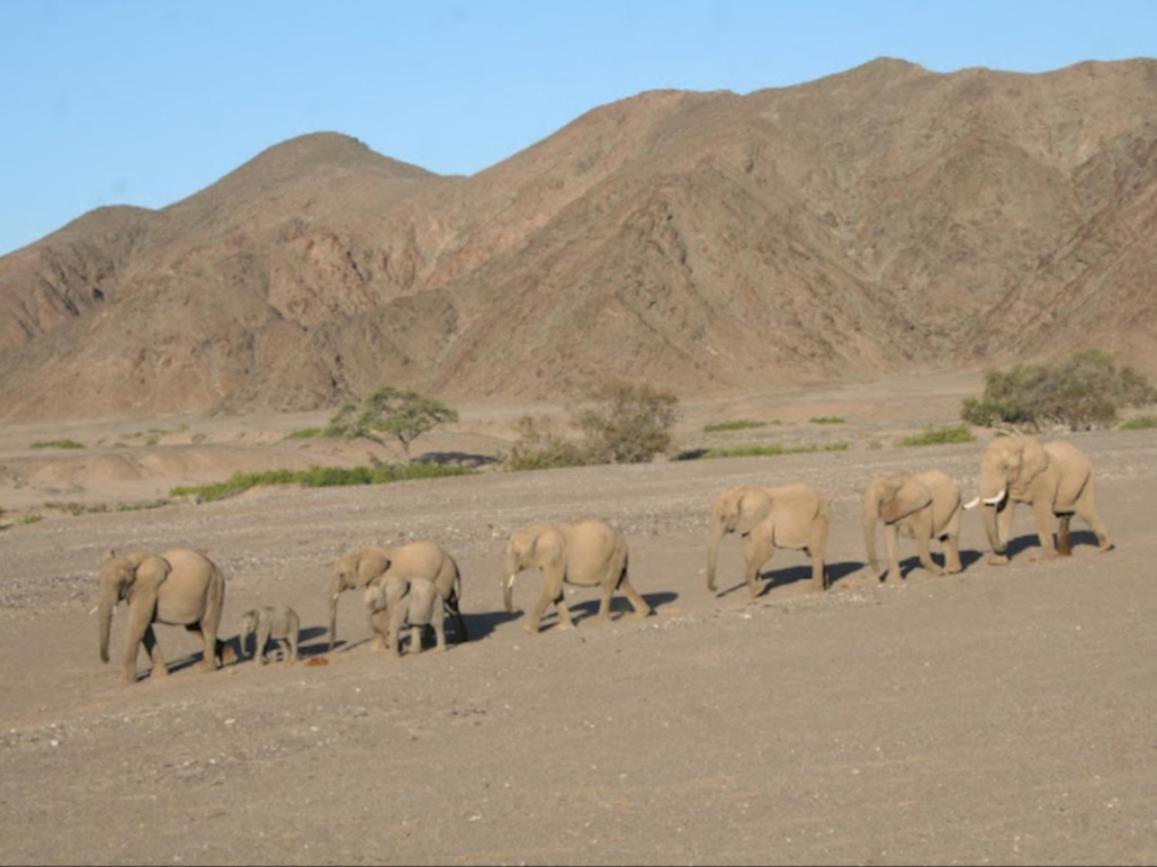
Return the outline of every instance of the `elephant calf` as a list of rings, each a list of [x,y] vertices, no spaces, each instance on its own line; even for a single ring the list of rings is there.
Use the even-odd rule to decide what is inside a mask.
[[[518,573],[527,568],[538,567],[543,573],[542,590],[524,625],[527,632],[538,633],[540,619],[552,602],[556,604],[562,628],[574,626],[563,592],[563,583],[584,586],[600,586],[602,593],[598,619],[609,620],[611,599],[615,590],[621,588],[639,617],[648,617],[653,611],[628,580],[628,549],[625,537],[600,520],[586,520],[574,525],[548,525],[531,527],[511,534],[506,553],[506,579],[501,583],[506,611],[513,611],[513,587]]]
[[[725,534],[737,533],[743,538],[746,566],[745,579],[752,597],[758,596],[760,591],[757,581],[761,569],[777,548],[799,549],[805,551],[812,561],[812,586],[815,591],[825,591],[828,585],[824,557],[830,522],[830,511],[827,498],[808,484],[795,483],[777,487],[738,486],[720,494],[713,502],[709,526],[709,541],[707,571],[707,589],[715,591],[715,583],[718,545]]]
[[[916,540],[920,564],[931,573],[938,575],[944,572],[931,558],[930,539],[943,539],[945,563],[948,572],[956,573],[962,570],[959,552],[959,540],[961,513],[961,496],[957,483],[941,471],[932,470],[911,475],[895,475],[875,478],[865,492],[863,506],[863,531],[870,568],[875,577],[881,576],[876,554],[876,526],[878,521],[883,520],[889,570],[883,576],[899,579],[901,575],[897,555],[897,536],[901,533]]]
[[[439,651],[445,651],[446,646],[444,630],[445,600],[434,581],[420,578],[412,579],[387,573],[383,578],[368,587],[364,596],[364,601],[373,621],[384,612],[386,621],[385,648],[392,657],[398,657],[402,626],[408,623],[410,627],[410,640],[407,653],[416,653],[422,651],[422,627],[428,625],[433,628],[436,638],[436,646]]]
[[[289,650],[286,660],[296,662],[299,658],[298,646],[300,629],[300,618],[293,609],[285,606],[268,606],[248,611],[241,618],[240,641],[243,649],[249,636],[256,633],[256,639],[252,655],[264,665],[269,661],[266,655],[267,645],[270,639],[286,642]]]

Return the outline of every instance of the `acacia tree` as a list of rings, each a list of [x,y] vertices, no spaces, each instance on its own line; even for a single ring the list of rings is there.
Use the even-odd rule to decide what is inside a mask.
[[[345,403],[332,418],[326,431],[327,436],[347,438],[364,438],[385,445],[384,436],[391,436],[399,442],[408,459],[411,442],[441,424],[458,421],[458,414],[454,409],[414,391],[386,386],[374,392],[359,405],[354,403]]]

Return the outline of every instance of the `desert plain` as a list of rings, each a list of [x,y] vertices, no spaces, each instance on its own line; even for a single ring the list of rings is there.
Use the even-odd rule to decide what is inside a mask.
[[[917,567],[911,542],[901,542],[905,579],[878,583],[867,573],[859,517],[861,491],[879,473],[939,466],[973,495],[984,441],[919,448],[897,446],[904,432],[955,420],[960,398],[980,386],[976,370],[684,403],[678,436],[686,450],[717,442],[849,443],[847,451],[513,473],[483,462],[477,475],[352,488],[261,488],[215,503],[179,499],[153,508],[115,509],[164,497],[175,482],[217,481],[237,469],[366,461],[369,446],[284,439],[325,414],[173,417],[94,424],[9,425],[0,436],[0,640],[0,861],[7,863],[1154,863],[1157,859],[1157,531],[1157,431],[1066,434],[1094,460],[1102,511],[1117,547],[1102,555],[1080,522],[1073,557],[1039,563],[1030,511],[1020,507],[1010,566],[990,567],[980,518],[967,512],[961,537],[965,572],[935,578]],[[303,662],[239,663],[207,675],[193,665],[200,647],[179,627],[158,628],[172,676],[126,686],[97,658],[96,569],[107,548],[205,547],[228,576],[223,636],[233,636],[240,613],[256,604],[289,603],[303,616]],[[365,614],[354,592],[342,598],[337,649],[327,645],[327,577],[332,560],[352,547],[411,539],[435,539],[460,561],[468,642],[395,660],[370,650]],[[595,590],[567,591],[578,627],[559,631],[553,613],[534,637],[501,604],[502,553],[506,534],[534,521],[566,521],[590,515],[605,518],[628,536],[632,581],[656,611],[637,620],[620,597],[612,624],[594,624]],[[827,557],[833,588],[814,594],[803,554],[779,551],[764,569],[765,593],[752,601],[744,589],[738,541],[724,541],[718,596],[705,589],[706,518],[712,495],[736,483],[776,484],[806,480],[832,495],[833,525]],[[487,457],[501,453],[521,412],[559,407],[462,407],[462,421],[419,442],[416,452]],[[706,436],[703,424],[732,417],[779,422],[758,430]],[[28,447],[49,437],[73,437],[87,448],[65,452]],[[516,588],[518,609],[533,601],[540,579],[529,572]],[[114,617],[113,656],[123,642],[124,608]],[[46,501],[109,508],[75,515]],[[835,426],[808,422],[822,415],[846,419]]]

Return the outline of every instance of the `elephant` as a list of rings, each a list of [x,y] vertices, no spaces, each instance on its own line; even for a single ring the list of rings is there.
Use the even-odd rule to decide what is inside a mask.
[[[632,586],[628,577],[628,547],[625,537],[601,520],[588,519],[572,525],[538,525],[514,532],[509,538],[505,560],[507,578],[501,582],[505,610],[513,612],[513,589],[518,573],[529,568],[539,567],[544,578],[541,592],[524,624],[527,633],[538,634],[542,616],[552,602],[556,604],[561,628],[566,629],[574,626],[563,592],[563,584],[602,588],[598,620],[610,620],[610,603],[616,589],[622,589],[638,618],[645,618],[653,613],[649,605]]]
[[[286,606],[266,606],[248,611],[241,618],[240,641],[243,650],[249,636],[256,633],[256,637],[253,655],[263,664],[267,664],[266,649],[270,639],[285,642],[289,650],[286,660],[297,661],[299,657],[300,618],[294,610]]]
[[[739,486],[725,491],[714,499],[709,524],[709,539],[707,573],[707,590],[715,592],[718,546],[723,536],[735,532],[744,538],[744,552],[746,563],[746,582],[753,598],[761,592],[757,581],[762,567],[771,557],[775,548],[803,550],[812,559],[812,584],[814,591],[823,592],[829,584],[824,562],[824,555],[830,524],[830,509],[827,497],[805,483],[793,483],[778,487]]]
[[[1071,555],[1070,523],[1073,513],[1079,515],[1093,530],[1101,551],[1111,550],[1112,544],[1108,532],[1096,509],[1096,489],[1090,461],[1078,448],[1064,441],[1041,444],[1036,438],[1019,434],[994,439],[988,446],[981,460],[979,495],[964,506],[967,510],[983,504],[982,519],[992,551],[987,561],[992,565],[1008,564],[1007,545],[1011,536],[1013,510],[1016,503],[1030,503],[1035,515],[1039,540],[1045,558]],[[1055,515],[1059,520],[1057,544],[1055,546],[1049,519]]]
[[[461,577],[459,568],[452,557],[432,542],[421,541],[397,546],[363,548],[351,552],[338,559],[334,567],[330,583],[330,650],[336,642],[337,607],[340,594],[345,590],[366,588],[388,571],[405,579],[428,579],[435,583],[453,620],[457,641],[466,641],[468,637],[464,621],[459,610],[461,594]],[[380,647],[389,626],[386,615],[383,611],[371,615],[370,623],[374,636],[374,647]]]
[[[99,618],[100,659],[107,664],[109,660],[108,648],[113,610],[120,600],[127,601],[130,617],[123,662],[123,679],[129,683],[135,682],[138,647],[142,642],[152,661],[152,677],[161,677],[168,673],[152,627],[153,623],[185,626],[189,631],[199,633],[204,641],[203,670],[214,671],[219,663],[231,661],[232,653],[217,637],[225,594],[225,580],[219,569],[203,552],[178,547],[159,555],[148,552],[133,552],[121,555],[110,549],[99,570],[100,597]]]
[[[935,564],[930,555],[930,539],[943,539],[945,567],[950,574],[962,571],[959,550],[959,539],[961,515],[961,498],[959,488],[955,481],[937,469],[916,474],[875,477],[865,492],[863,504],[863,532],[870,569],[875,576],[881,577],[876,551],[876,527],[879,520],[883,520],[888,563],[883,577],[901,578],[897,555],[897,536],[901,533],[916,540],[920,563],[927,571],[940,576],[945,570]]]
[[[422,648],[422,626],[430,625],[435,633],[437,650],[442,651],[446,649],[444,630],[444,598],[433,581],[423,578],[405,579],[389,570],[386,575],[368,586],[364,596],[364,601],[372,617],[386,611],[387,629],[385,639],[386,648],[391,656],[398,657],[402,625],[408,622],[411,629],[408,653],[420,652]]]

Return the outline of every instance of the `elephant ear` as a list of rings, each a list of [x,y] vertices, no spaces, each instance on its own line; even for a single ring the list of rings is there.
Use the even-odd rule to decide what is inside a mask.
[[[541,567],[561,562],[565,554],[565,543],[560,533],[553,528],[544,528],[533,537],[530,554],[532,561]]]
[[[1048,454],[1037,439],[1025,436],[1022,447],[1022,463],[1019,481],[1021,485],[1026,484],[1046,469],[1049,462]]]
[[[134,572],[135,578],[132,585],[134,589],[143,588],[154,590],[167,578],[171,570],[171,566],[168,561],[154,554],[134,555],[136,563]]]
[[[391,563],[389,556],[383,549],[369,548],[360,552],[357,561],[357,570],[358,586],[365,587],[385,573],[388,569]]]
[[[914,479],[907,479],[891,498],[885,498],[880,501],[880,517],[887,523],[893,523],[915,512],[928,506],[932,501],[931,491],[924,485]]]
[[[770,509],[770,504],[763,492],[752,489],[746,489],[739,495],[736,507],[735,531],[741,535],[748,535],[765,518]]]

